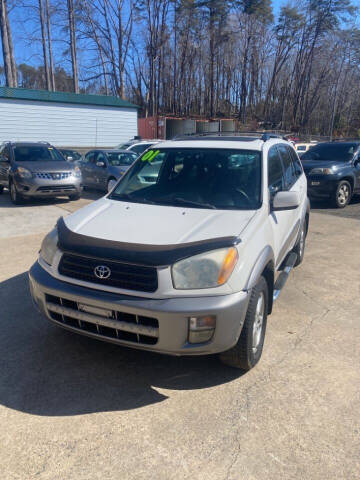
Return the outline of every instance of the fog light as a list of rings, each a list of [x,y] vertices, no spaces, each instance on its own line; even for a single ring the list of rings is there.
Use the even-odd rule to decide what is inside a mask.
[[[204,343],[210,340],[214,333],[216,325],[216,316],[204,316],[202,317],[191,317],[189,320],[189,343]]]

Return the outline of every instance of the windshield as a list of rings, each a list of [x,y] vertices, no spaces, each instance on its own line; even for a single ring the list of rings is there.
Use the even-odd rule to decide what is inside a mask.
[[[13,148],[15,160],[17,162],[24,162],[47,161],[58,161],[65,162],[64,158],[61,153],[57,151],[54,147],[46,146],[30,146],[22,145],[20,146],[14,146]]]
[[[81,154],[75,151],[69,150],[61,150],[61,152],[64,156],[66,160],[68,156],[73,158],[73,160],[79,160],[81,158]]]
[[[129,152],[110,152],[106,154],[110,166],[130,166],[136,160],[137,156],[136,154]]]
[[[138,159],[134,166],[113,191],[109,198],[132,202],[195,208],[224,209],[240,209],[249,210],[259,208],[261,203],[261,155],[260,151],[244,150],[216,149],[158,149],[154,148],[144,153],[142,157]]]
[[[310,148],[307,152],[302,155],[302,160],[321,160],[346,161],[350,161],[352,158],[358,146],[356,143],[348,143],[344,144],[338,143],[332,143],[330,144],[319,144]]]
[[[129,142],[121,144],[120,144],[115,148],[118,148],[120,150],[125,150],[131,146],[132,144],[133,146],[133,142],[129,143]]]

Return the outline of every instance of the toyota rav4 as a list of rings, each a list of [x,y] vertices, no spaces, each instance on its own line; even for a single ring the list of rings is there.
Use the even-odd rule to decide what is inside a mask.
[[[262,353],[268,315],[292,268],[302,262],[309,221],[309,207],[306,178],[295,150],[284,140],[269,137],[255,138],[210,136],[162,142],[145,152],[106,196],[59,221],[56,227],[44,238],[38,260],[30,270],[30,285],[32,296],[40,311],[56,324],[64,328],[96,338],[127,346],[174,355],[201,355],[218,353],[225,364],[248,370],[258,362]]]

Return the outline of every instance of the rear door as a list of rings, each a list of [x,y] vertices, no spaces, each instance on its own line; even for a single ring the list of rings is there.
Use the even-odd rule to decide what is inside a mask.
[[[357,194],[358,193],[360,192],[360,151],[358,151],[355,156],[353,166],[354,164],[354,169],[355,181],[354,190]]]

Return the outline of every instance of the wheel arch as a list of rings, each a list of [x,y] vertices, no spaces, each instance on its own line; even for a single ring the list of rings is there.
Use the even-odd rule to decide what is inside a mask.
[[[272,313],[273,299],[273,294],[275,274],[275,266],[274,253],[272,248],[268,244],[262,251],[258,257],[246,283],[245,290],[249,290],[255,286],[260,276],[264,277],[267,283],[268,287],[269,300],[268,303],[268,314]]]
[[[340,179],[338,183],[340,183],[342,181],[348,181],[350,183],[351,189],[351,194],[353,193],[354,189],[355,181],[352,175],[346,175]]]

